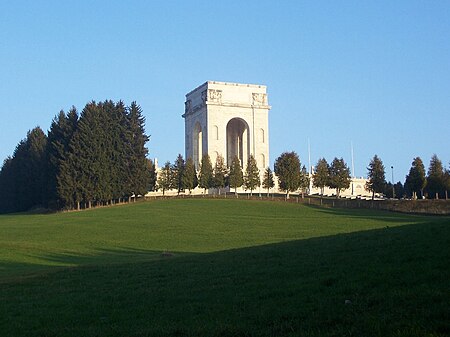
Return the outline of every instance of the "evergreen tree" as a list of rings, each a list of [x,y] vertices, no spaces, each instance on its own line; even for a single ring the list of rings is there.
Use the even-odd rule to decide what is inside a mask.
[[[77,191],[73,191],[73,195],[78,197],[74,201],[78,204],[81,196],[86,208],[90,208],[95,201],[99,201],[101,190],[104,185],[104,171],[103,169],[105,157],[104,150],[105,142],[104,137],[105,121],[99,111],[101,108],[93,101],[85,105],[80,117],[77,129],[70,144],[72,154],[68,166],[69,175],[76,178],[78,182],[75,187]]]
[[[150,138],[145,134],[145,117],[143,116],[141,107],[134,102],[133,101],[128,109],[128,121],[129,125],[126,139],[131,149],[127,158],[127,165],[129,169],[129,184],[130,192],[136,195],[142,195],[146,194],[149,183],[149,178],[147,167],[147,162],[146,157],[148,153],[148,149],[144,146]]]
[[[0,173],[0,213],[7,213],[16,211],[16,191],[15,184],[16,176],[15,163],[12,157],[8,156],[4,161]]]
[[[349,188],[351,180],[350,170],[342,158],[339,159],[335,157],[330,166],[330,176],[329,187],[336,189],[336,198],[339,198],[340,192],[345,189]]]
[[[446,169],[444,175],[444,181],[445,195],[445,199],[448,200],[448,192],[450,189],[450,166],[449,164],[449,169]]]
[[[194,163],[192,159],[192,158],[189,157],[186,161],[185,165],[185,169],[184,169],[182,178],[183,182],[183,186],[189,190],[189,194],[191,194],[191,190],[195,188],[198,184],[198,181]]]
[[[243,181],[245,188],[250,190],[250,195],[252,195],[252,193],[255,188],[260,186],[261,182],[260,183],[259,169],[258,169],[256,161],[253,155],[250,155],[247,162],[247,165],[244,176]]]
[[[173,173],[173,177],[175,186],[174,186],[177,190],[177,191],[178,196],[181,191],[185,192],[184,191],[185,187],[184,183],[183,178],[185,167],[185,162],[181,154],[179,154],[176,159],[172,168]]]
[[[63,170],[62,168],[70,155],[70,143],[77,128],[78,118],[78,114],[75,107],[72,107],[66,115],[62,110],[53,120],[48,135],[47,150],[46,150],[48,158],[47,166],[48,188],[48,203],[55,208],[68,207],[72,208],[71,202],[73,196],[64,194],[69,190],[67,185],[71,184],[72,177],[66,175],[68,170]]]
[[[12,157],[6,159],[3,164],[1,172],[1,180],[2,194],[5,204],[0,205],[3,212],[15,212],[24,211],[34,207],[46,207],[46,195],[47,177],[46,172],[47,163],[46,154],[47,138],[40,126],[28,131],[26,139],[20,141],[16,148]]]
[[[443,197],[445,192],[445,178],[444,169],[441,161],[435,153],[431,159],[428,171],[427,184],[426,188],[429,196],[429,198],[434,198],[439,199],[439,196]]]
[[[375,155],[369,164],[368,171],[368,180],[366,184],[367,189],[372,192],[372,201],[374,198],[376,193],[383,193],[385,189],[386,182],[385,177],[385,168],[383,164],[381,159],[376,155]]]
[[[300,160],[298,156],[295,152],[284,152],[276,159],[275,164],[274,171],[278,178],[279,184],[280,189],[286,191],[286,198],[289,199],[289,193],[295,191],[300,187],[301,173],[301,167]]]
[[[274,187],[274,181],[273,174],[270,168],[268,167],[267,167],[264,173],[263,181],[262,184],[263,188],[267,189],[267,197],[269,197],[269,193],[270,189]]]
[[[173,170],[172,170],[170,162],[166,162],[164,166],[161,170],[158,175],[158,185],[159,189],[162,189],[163,195],[164,197],[166,189],[167,190],[173,189],[174,183]]]
[[[321,158],[317,162],[313,176],[313,186],[317,188],[320,188],[320,193],[322,197],[324,193],[324,187],[329,185],[330,173],[330,168],[325,158]]]
[[[22,169],[23,167],[22,183],[20,187],[21,193],[20,199],[24,202],[22,210],[28,209],[34,206],[46,206],[46,192],[47,188],[46,173],[46,154],[47,138],[41,127],[37,127],[28,132],[25,147],[24,157],[21,160],[23,164]]]
[[[208,154],[204,154],[202,158],[201,165],[199,173],[198,183],[199,187],[203,188],[204,190],[205,195],[206,193],[206,189],[208,189],[214,187],[213,172],[212,164],[210,158]]]
[[[417,199],[417,192],[421,191],[421,199],[423,196],[423,191],[425,187],[427,182],[425,174],[425,168],[423,163],[420,157],[413,158],[413,161],[409,173],[406,177],[405,186],[408,190],[412,192],[413,199]]]
[[[310,181],[309,175],[305,166],[303,165],[301,170],[300,177],[300,187],[299,185],[302,194],[302,198],[304,198],[304,196],[305,192],[309,189]]]
[[[219,154],[216,159],[214,170],[213,175],[214,173],[213,181],[214,179],[214,187],[218,189],[218,192],[220,196],[221,190],[221,189],[225,187],[226,183],[226,179],[228,171],[226,165],[225,165],[223,156]]]
[[[148,159],[147,163],[148,165],[149,183],[148,187],[148,191],[156,191],[157,187],[157,179],[156,166],[153,162],[152,160]]]
[[[235,194],[237,198],[237,188],[242,186],[243,184],[243,177],[242,166],[241,168],[239,157],[235,156],[232,161],[228,178],[228,184],[230,187],[235,189]]]

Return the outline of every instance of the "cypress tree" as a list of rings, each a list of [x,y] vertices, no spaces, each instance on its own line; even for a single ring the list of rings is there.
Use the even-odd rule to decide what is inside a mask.
[[[198,181],[194,163],[192,159],[193,158],[188,157],[185,164],[185,169],[184,169],[182,178],[184,187],[189,190],[189,194],[191,194],[191,190],[195,188],[198,184]]]
[[[201,164],[198,181],[199,183],[199,187],[203,188],[204,190],[205,195],[206,193],[206,189],[212,188],[214,186],[213,175],[213,171],[212,164],[210,158],[208,154],[204,154],[202,158]]]
[[[256,161],[252,154],[250,155],[247,162],[247,165],[243,179],[243,183],[246,189],[250,189],[250,195],[252,195],[253,190],[257,187],[259,187],[261,183],[260,182],[259,169],[258,169]]]
[[[269,193],[270,189],[274,187],[274,181],[273,174],[270,168],[271,167],[267,167],[264,173],[263,181],[262,184],[263,188],[267,189],[267,197],[269,197]]]
[[[219,154],[216,159],[213,175],[215,176],[213,177],[214,183],[214,187],[218,189],[218,192],[220,196],[221,190],[221,189],[225,187],[228,170],[225,164],[223,156]]]
[[[237,198],[237,192],[237,188],[242,186],[243,184],[243,174],[239,158],[235,156],[232,161],[228,178],[228,183],[230,187],[235,189],[235,194]]]
[[[185,167],[185,162],[181,154],[178,154],[177,158],[176,159],[172,168],[174,178],[173,176],[175,186],[174,186],[177,190],[177,194],[178,196],[182,190],[184,192],[185,187],[184,183],[183,178]]]

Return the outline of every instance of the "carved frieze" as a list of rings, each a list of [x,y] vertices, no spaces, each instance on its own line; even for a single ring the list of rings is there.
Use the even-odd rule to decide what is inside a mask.
[[[267,105],[267,95],[263,93],[252,93],[252,100],[253,100],[252,104],[255,105]]]
[[[208,101],[219,103],[223,102],[222,101],[222,90],[210,89],[208,89]]]

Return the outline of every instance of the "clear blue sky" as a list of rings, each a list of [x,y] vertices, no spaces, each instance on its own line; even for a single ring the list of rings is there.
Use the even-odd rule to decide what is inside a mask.
[[[390,166],[394,166],[395,179],[403,182],[414,156],[421,156],[427,167],[432,154],[436,153],[448,168],[450,158],[450,1],[149,1],[0,1],[0,160],[12,154],[16,145],[28,130],[38,125],[47,131],[53,118],[62,108],[66,111],[74,104],[80,111],[89,100],[120,99],[127,103],[136,100],[141,106],[147,119],[147,133],[152,136],[148,145],[151,158],[157,157],[160,163],[174,160],[179,152],[184,154],[184,99],[187,92],[208,80],[263,84],[268,86],[270,113],[270,163],[284,151],[296,150],[304,164],[308,163],[308,138],[310,139],[312,163],[322,156],[330,161],[336,156],[351,162],[350,145],[353,141],[356,176],[366,175],[368,162],[377,153],[387,167],[387,179],[391,178]]]

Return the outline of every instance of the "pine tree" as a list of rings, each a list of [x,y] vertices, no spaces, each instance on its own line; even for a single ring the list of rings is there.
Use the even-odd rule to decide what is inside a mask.
[[[368,180],[366,184],[367,189],[372,192],[372,201],[374,198],[376,193],[383,193],[385,189],[386,182],[385,177],[385,168],[381,159],[376,155],[375,155],[369,164],[368,171]]]
[[[181,190],[182,191],[184,192],[185,187],[184,183],[183,178],[185,167],[185,162],[181,154],[179,154],[176,159],[172,168],[173,174],[173,178],[175,183],[175,187],[177,190],[177,194],[179,195]]]
[[[75,107],[72,107],[66,115],[62,110],[53,120],[48,134],[47,151],[48,161],[47,165],[48,183],[48,195],[49,203],[52,207],[57,208],[68,207],[72,208],[73,206],[69,200],[72,200],[71,195],[63,195],[66,191],[70,190],[67,186],[72,179],[70,176],[63,176],[68,172],[61,170],[70,155],[70,143],[76,130],[78,121],[78,114]]]
[[[439,199],[439,196],[443,197],[445,193],[445,180],[444,169],[441,161],[435,153],[431,159],[428,171],[427,180],[427,191],[430,198],[434,198]]]
[[[423,196],[423,191],[425,187],[427,182],[425,174],[425,168],[423,163],[420,157],[413,158],[413,161],[409,173],[406,177],[405,186],[408,190],[412,192],[413,199],[417,199],[417,192],[421,191],[421,199]]]
[[[145,133],[145,118],[143,115],[141,107],[134,102],[133,101],[128,109],[128,122],[129,127],[126,140],[130,145],[131,150],[130,154],[127,158],[127,165],[129,169],[129,185],[130,191],[136,195],[144,195],[147,191],[147,187],[149,183],[149,177],[147,169],[147,164],[146,157],[148,153],[148,149],[144,146],[148,142],[149,138]]]
[[[259,169],[258,169],[256,161],[252,154],[250,155],[248,159],[247,165],[244,176],[244,184],[245,188],[250,190],[250,195],[252,195],[252,193],[255,188],[260,186],[261,182],[260,183]]]
[[[339,198],[341,191],[349,188],[351,180],[350,170],[342,158],[339,159],[335,157],[330,166],[330,176],[329,187],[336,189],[336,198]]]
[[[450,189],[450,166],[449,164],[449,169],[446,169],[444,175],[444,181],[445,195],[445,199],[448,200],[448,192]]]
[[[15,163],[12,156],[8,156],[4,161],[0,171],[0,213],[7,213],[11,212],[16,211],[16,193],[15,182],[16,176]]]
[[[235,194],[237,198],[237,188],[242,186],[243,184],[243,174],[239,158],[235,156],[232,161],[228,178],[228,183],[230,187],[235,189]]]
[[[274,187],[274,181],[273,174],[270,168],[268,167],[267,167],[264,173],[263,181],[262,184],[263,188],[267,189],[267,197],[269,197],[269,193],[270,189]]]
[[[13,212],[24,211],[34,207],[46,207],[47,178],[46,171],[47,163],[46,154],[47,138],[40,126],[28,131],[26,139],[21,140],[17,146],[12,157],[5,160],[1,171],[2,179],[2,194],[9,190],[11,194],[7,196],[6,204],[1,206],[6,212]]]
[[[194,163],[192,159],[192,158],[189,157],[186,161],[185,165],[185,169],[184,169],[182,178],[183,180],[183,185],[189,190],[189,194],[191,194],[191,190],[195,188],[198,184],[198,181]]]
[[[213,171],[212,164],[210,158],[208,154],[204,154],[202,158],[201,165],[199,173],[198,183],[199,187],[203,188],[205,195],[207,189],[214,187],[213,175]]]
[[[152,160],[148,159],[147,163],[148,165],[149,183],[148,187],[148,191],[156,191],[157,185],[157,178],[156,167]]]
[[[214,187],[218,189],[219,196],[221,192],[221,189],[225,187],[226,183],[226,180],[228,171],[226,165],[225,165],[223,156],[219,154],[216,159],[213,175],[214,175]]]
[[[284,152],[276,159],[275,164],[274,171],[278,178],[279,184],[280,189],[286,192],[286,199],[289,199],[289,193],[295,191],[300,187],[301,171],[301,167],[300,160],[298,156],[295,152]]]
[[[324,187],[329,185],[329,181],[330,177],[329,172],[330,168],[325,158],[321,158],[317,162],[313,176],[313,186],[317,188],[320,188],[320,193],[322,197],[324,193]]]

